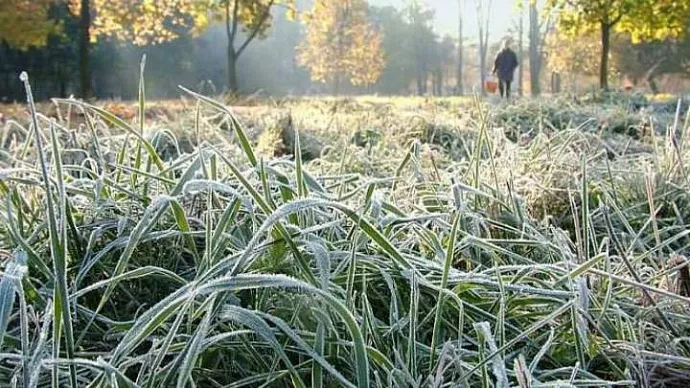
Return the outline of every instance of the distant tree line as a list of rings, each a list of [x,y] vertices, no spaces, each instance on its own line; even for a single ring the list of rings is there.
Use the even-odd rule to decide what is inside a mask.
[[[210,93],[252,93],[259,91],[274,95],[326,93],[345,94],[361,93],[443,95],[480,92],[497,42],[488,42],[492,2],[479,0],[458,0],[458,36],[441,36],[433,30],[434,12],[420,0],[409,0],[403,8],[370,6],[366,0],[205,0],[1,0],[0,5],[0,100],[19,100],[23,98],[17,77],[22,70],[30,72],[37,98],[68,96],[129,99],[135,97],[139,60],[144,53],[148,54],[147,91],[155,99],[179,96],[177,85],[182,84]],[[517,26],[510,31],[521,57],[517,89],[523,90],[523,74],[527,74],[531,94],[538,95],[547,70],[565,75],[575,85],[578,75],[597,76],[601,87],[608,88],[610,74],[626,76],[635,83],[645,83],[656,92],[658,78],[666,74],[690,75],[690,2],[639,0],[572,1],[568,0],[516,0],[520,11]],[[471,41],[462,35],[466,7],[476,6],[479,41]]]

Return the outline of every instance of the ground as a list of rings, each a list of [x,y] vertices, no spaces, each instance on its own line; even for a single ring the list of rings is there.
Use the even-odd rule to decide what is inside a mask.
[[[279,386],[395,386],[436,385],[528,386],[567,381],[577,386],[640,385],[683,386],[690,380],[690,321],[688,317],[687,222],[690,217],[686,106],[619,94],[520,100],[509,104],[473,98],[385,98],[379,97],[230,101],[186,94],[180,100],[163,102],[99,102],[92,106],[73,101],[38,104],[39,142],[26,104],[3,106],[0,128],[0,242],[5,248],[2,284],[3,353],[0,382],[28,374],[44,385],[55,375],[67,384],[73,371],[80,381],[141,385],[254,386],[260,381]],[[61,318],[61,342],[47,327]],[[32,353],[29,363],[21,362],[22,351]],[[48,355],[59,350],[58,362]]]

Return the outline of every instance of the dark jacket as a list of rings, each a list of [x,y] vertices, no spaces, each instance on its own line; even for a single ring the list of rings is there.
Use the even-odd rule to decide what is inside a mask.
[[[499,79],[506,81],[512,81],[514,72],[519,65],[518,61],[517,56],[514,51],[509,48],[505,48],[499,52],[496,57],[494,63],[493,73],[497,75]]]

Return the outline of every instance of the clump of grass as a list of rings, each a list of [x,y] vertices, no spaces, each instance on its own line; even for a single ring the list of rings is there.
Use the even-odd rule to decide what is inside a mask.
[[[285,146],[283,142],[282,129],[278,122],[265,128],[259,136],[256,147],[257,153],[266,157],[271,158],[282,155],[285,150]]]
[[[146,118],[145,94],[142,88],[134,125],[98,107],[74,100],[57,100],[58,105],[83,112],[85,125],[80,134],[87,157],[79,162],[60,160],[70,139],[59,136],[66,122],[47,123],[34,111],[26,142],[8,150],[10,166],[0,172],[0,241],[10,252],[0,282],[0,381],[19,386],[337,386],[531,386],[567,384],[571,386],[678,385],[690,378],[687,307],[689,298],[663,285],[676,279],[684,262],[668,258],[687,254],[686,220],[690,211],[685,145],[671,139],[655,142],[654,153],[610,159],[572,128],[553,138],[542,135],[523,145],[514,144],[492,126],[492,111],[478,103],[473,107],[472,140],[466,157],[455,159],[420,141],[386,135],[386,119],[360,117],[360,128],[379,123],[384,135],[362,149],[333,143],[329,154],[306,164],[302,157],[301,131],[295,131],[293,159],[260,159],[240,121],[221,103],[183,89],[186,96],[199,102],[187,135],[202,140],[202,131],[219,131],[213,122],[224,122],[233,141],[213,143],[201,140],[185,151],[164,156]],[[545,222],[531,207],[540,194],[564,200],[567,205],[544,211],[569,222]],[[350,104],[345,113],[327,113],[314,119],[326,121],[331,114],[345,122],[356,119],[356,107]],[[180,149],[178,136],[167,136],[165,149]],[[354,159],[367,164],[356,174],[348,172]]]

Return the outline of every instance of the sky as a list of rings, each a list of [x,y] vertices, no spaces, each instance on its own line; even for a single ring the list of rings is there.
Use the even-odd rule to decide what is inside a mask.
[[[512,26],[517,26],[519,15],[516,5],[516,0],[491,0],[490,17],[490,41],[498,41],[507,35]],[[441,35],[449,34],[454,37],[457,37],[458,23],[458,0],[421,0],[435,10],[436,21],[435,26],[436,32]],[[476,1],[481,1],[484,7],[488,7],[490,0],[463,0],[464,4],[464,14],[463,27],[464,35],[469,41],[478,38],[477,14],[476,9]],[[369,0],[369,4],[380,6],[391,5],[402,8],[407,0]]]

